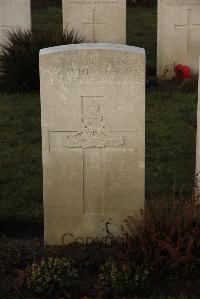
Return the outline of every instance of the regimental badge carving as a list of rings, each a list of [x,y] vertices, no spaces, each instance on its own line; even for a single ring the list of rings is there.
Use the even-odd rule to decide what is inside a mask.
[[[64,147],[71,148],[84,148],[82,149],[94,147],[96,148],[115,147],[123,146],[125,143],[124,137],[120,134],[111,132],[108,130],[104,121],[103,111],[101,105],[97,100],[103,97],[82,97],[82,129],[78,132],[72,134],[74,135],[69,135],[64,138]]]

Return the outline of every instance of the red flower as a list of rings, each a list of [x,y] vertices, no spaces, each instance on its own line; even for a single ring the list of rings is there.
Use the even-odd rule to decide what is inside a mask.
[[[175,71],[177,80],[183,80],[191,77],[190,71],[190,67],[185,65],[179,64],[175,66]]]

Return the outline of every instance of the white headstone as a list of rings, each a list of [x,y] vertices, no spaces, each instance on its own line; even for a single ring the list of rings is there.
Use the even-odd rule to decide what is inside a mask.
[[[0,0],[0,44],[6,41],[6,35],[8,31],[19,29],[25,30],[26,29],[31,29],[31,1],[29,0]]]
[[[132,216],[144,207],[144,185],[145,119],[145,53],[143,49],[127,46],[108,44],[82,44],[56,47],[40,50],[41,99],[41,107],[43,154],[44,191],[45,241],[49,245],[66,243],[89,238],[100,238],[106,235],[105,226],[112,233],[120,233],[120,225],[127,216]]]
[[[198,174],[198,178],[200,184],[200,75],[199,77],[199,81],[198,92],[198,101],[197,118],[197,133],[196,146],[197,144],[196,149],[196,173]],[[199,71],[200,69],[200,62],[199,64]],[[200,185],[199,183],[199,188],[200,186]]]
[[[200,0],[158,0],[158,42],[157,51],[158,55],[157,62],[157,73],[160,78],[163,73],[166,66],[170,66],[170,71],[167,76],[171,78],[174,74],[173,70],[173,66],[174,62],[177,64],[183,64],[187,65],[191,67],[192,73],[198,73],[198,62],[200,51]]]
[[[126,0],[62,0],[63,18],[63,27],[65,31],[66,27],[68,30],[75,29],[75,31],[79,31],[79,35],[85,38],[86,42],[113,43],[126,44]]]

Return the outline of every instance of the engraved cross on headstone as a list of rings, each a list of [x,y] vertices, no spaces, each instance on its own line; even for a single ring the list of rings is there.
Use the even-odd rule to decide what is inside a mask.
[[[195,27],[199,27],[200,29],[200,24],[193,24],[191,20],[192,11],[193,11],[192,9],[188,9],[188,17],[187,24],[175,24],[175,28],[178,29],[187,29],[187,54],[189,54],[190,50],[191,33],[191,30]]]
[[[103,22],[96,22],[96,15],[95,13],[96,9],[93,9],[92,14],[92,22],[85,22],[82,24],[87,25],[91,25],[92,27],[92,42],[96,42],[95,38],[96,39],[95,31],[96,27],[94,26],[100,25],[104,25],[107,23]]]
[[[85,156],[85,152],[95,148],[100,150],[104,148],[119,148],[126,145],[125,137],[121,134],[130,133],[136,133],[136,130],[128,131],[111,131],[108,129],[104,120],[104,114],[101,101],[105,97],[101,96],[81,96],[82,114],[82,128],[78,131],[74,131],[64,132],[69,134],[63,137],[63,146],[67,149],[82,149],[83,157],[83,214],[86,214],[85,203],[86,198],[85,193],[85,169],[87,168]]]

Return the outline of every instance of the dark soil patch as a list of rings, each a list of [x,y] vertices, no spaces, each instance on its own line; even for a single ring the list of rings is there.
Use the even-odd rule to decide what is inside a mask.
[[[28,239],[36,237],[38,238],[42,238],[43,234],[43,221],[37,218],[36,219],[32,218],[16,219],[13,222],[13,218],[7,218],[5,219],[0,219],[0,236],[6,236],[6,238],[19,238]]]
[[[77,281],[74,289],[69,290],[69,297],[67,294],[65,298],[73,298],[77,299],[86,297],[84,298],[123,298],[114,295],[109,285],[103,286],[99,283],[99,267],[110,257],[119,260],[127,260],[127,248],[122,248],[116,245],[111,246],[107,246],[100,244],[93,244],[86,246],[75,244],[64,247],[44,247],[42,239],[15,239],[1,238],[0,241],[0,298],[7,299],[26,298],[30,298],[30,296],[20,285],[20,277],[27,266],[33,263],[34,260],[38,261],[42,258],[55,257],[63,257],[72,258],[77,268],[79,269],[80,277]],[[199,277],[192,277],[189,279],[171,279],[169,277],[165,279],[153,281],[150,287],[142,293],[136,294],[128,298],[147,298],[151,295],[156,296],[170,296],[175,297],[183,294],[191,298],[193,296],[200,296],[200,282]],[[56,299],[57,297],[49,295],[48,296],[39,298],[52,298]],[[31,297],[36,299],[40,297]]]

